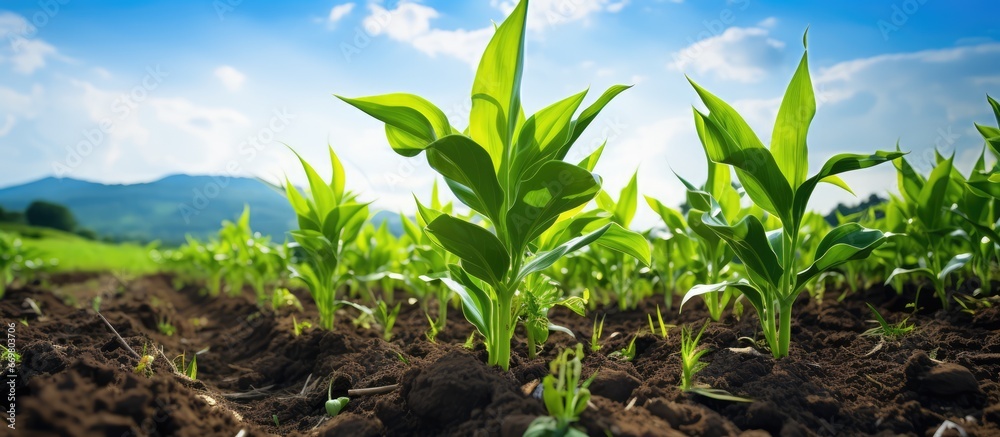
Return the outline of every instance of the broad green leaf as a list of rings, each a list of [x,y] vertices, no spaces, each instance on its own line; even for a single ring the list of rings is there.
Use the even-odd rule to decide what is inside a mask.
[[[403,93],[381,95],[357,98],[337,97],[386,124],[388,137],[395,151],[401,155],[409,157],[416,156],[428,145],[439,138],[452,133],[452,129],[445,114],[438,108],[424,98],[415,95]]]
[[[846,223],[830,231],[819,244],[813,257],[815,261],[805,270],[798,273],[795,290],[799,290],[815,277],[825,271],[849,261],[864,259],[885,242],[887,236],[880,231],[866,228],[856,223]]]
[[[778,167],[771,153],[760,145],[759,141],[753,133],[740,133],[745,124],[740,117],[739,122],[729,121],[742,137],[735,136],[729,131],[725,129],[725,125],[717,121],[722,116],[715,113],[706,116],[694,110],[696,127],[708,157],[712,161],[731,165],[736,169],[737,175],[745,190],[755,204],[784,220],[790,221],[793,193],[790,186]]]
[[[551,250],[539,253],[523,266],[517,277],[516,282],[521,282],[530,274],[539,272],[544,270],[566,255],[589,245],[594,242],[604,234],[613,224],[608,224],[586,235],[577,237]]]
[[[310,193],[315,201],[316,213],[320,221],[324,220],[327,213],[332,209],[336,202],[333,191],[330,187],[319,175],[298,153],[294,151],[307,175],[307,177],[310,187]]]
[[[899,191],[907,203],[916,203],[920,192],[926,182],[923,176],[916,172],[903,156],[893,160],[893,164],[897,170],[897,182]],[[898,142],[896,146],[896,152],[900,151]]]
[[[896,159],[902,159],[904,152],[896,152],[878,151],[871,155],[853,154],[840,154],[830,157],[819,172],[805,181],[795,192],[793,215],[797,227],[805,213],[809,200],[817,184],[833,176],[850,171],[872,167]]]
[[[680,229],[681,233],[686,226],[686,221],[679,211],[673,209],[666,206],[658,200],[649,196],[644,196],[649,206],[663,221],[672,233],[676,232]]]
[[[447,179],[454,192],[461,201],[474,210],[497,222],[499,217],[504,195],[493,169],[491,158],[485,150],[469,138],[461,135],[448,135],[429,145],[426,149],[428,164]],[[455,190],[456,183],[467,189]]]
[[[572,118],[586,95],[587,90],[575,95],[568,97],[545,108],[528,118],[520,130],[512,165],[510,171],[515,182],[528,178],[542,163],[554,159],[563,145],[568,141],[572,126]]]
[[[749,275],[754,282],[761,281],[774,287],[778,286],[783,274],[783,270],[774,251],[772,250],[764,228],[760,221],[754,216],[748,215],[734,225],[728,225],[721,216],[721,211],[717,208],[710,213],[706,212],[702,216],[702,222],[728,243],[745,266]]]
[[[346,176],[341,162],[335,153],[332,146],[328,146],[330,156],[332,173],[330,185],[336,202],[341,202],[344,196]]]
[[[645,266],[649,266],[651,257],[649,243],[641,234],[624,228],[616,223],[612,223],[610,227],[600,237],[596,242],[596,244],[605,248],[628,255],[638,260]]]
[[[510,258],[508,252],[497,237],[482,227],[447,215],[440,215],[427,225],[426,230],[430,238],[449,252],[459,257],[465,271],[495,287],[500,284],[509,267]]]
[[[573,131],[568,142],[562,148],[555,158],[562,160],[565,158],[573,144],[576,142],[586,129],[603,109],[613,99],[622,92],[630,88],[632,85],[615,85],[610,87],[592,104],[583,110],[580,115],[573,123]]]
[[[456,293],[462,302],[463,313],[468,321],[474,325],[484,336],[490,332],[488,322],[491,318],[491,301],[488,295],[472,283],[464,285],[450,278],[437,278],[432,281],[439,281],[452,291]],[[453,265],[454,269],[461,269]]]
[[[521,183],[518,192],[514,193],[512,205],[507,214],[506,224],[511,237],[511,247],[515,250],[522,250],[528,242],[533,240],[554,223],[561,213],[571,210],[592,200],[600,190],[600,179],[582,168],[562,161],[550,161],[542,165],[533,177]]]
[[[629,182],[622,190],[614,211],[616,221],[622,226],[627,228],[630,224],[635,214],[637,207],[638,190],[637,187],[637,170],[633,175]]]
[[[740,291],[751,303],[758,312],[763,311],[763,293],[754,286],[744,281],[736,282],[725,282],[713,284],[698,284],[691,288],[683,297],[680,306],[679,311],[683,309],[684,304],[695,297],[710,293],[723,291],[727,288],[731,287]]]
[[[806,181],[808,170],[808,159],[807,136],[809,126],[815,114],[816,104],[808,67],[808,51],[802,57],[799,65],[784,95],[777,117],[772,134],[770,151],[774,156],[778,166],[785,176],[793,190]]]
[[[917,201],[917,213],[919,218],[929,230],[936,230],[943,214],[942,208],[945,204],[946,195],[950,182],[954,155],[935,167],[928,178],[927,182],[920,191]]]
[[[527,1],[521,1],[497,29],[484,51],[477,70],[472,89],[472,105],[468,130],[469,136],[489,153],[494,164],[494,169],[499,169],[503,160],[507,160],[517,123],[518,115],[521,111],[520,91],[524,51],[524,41],[527,11]]]

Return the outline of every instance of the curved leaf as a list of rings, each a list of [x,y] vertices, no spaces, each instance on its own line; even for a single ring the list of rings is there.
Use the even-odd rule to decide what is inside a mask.
[[[549,161],[542,165],[534,176],[522,183],[513,199],[512,205],[506,216],[506,224],[511,237],[511,248],[519,252],[528,242],[533,240],[553,224],[560,214],[587,203],[600,191],[600,180],[594,175],[578,166],[561,161]]]
[[[815,114],[816,104],[808,67],[808,52],[804,52],[800,62],[786,91],[782,100],[772,134],[770,150],[774,156],[778,167],[785,176],[793,190],[799,186],[806,180],[808,171],[808,159],[807,136],[809,126]]]
[[[426,150],[429,165],[446,178],[458,198],[469,207],[497,223],[504,195],[493,169],[492,161],[488,153],[471,139],[461,135],[449,135],[429,145]],[[454,182],[468,190],[455,190]]]
[[[494,287],[498,287],[509,267],[510,259],[509,254],[497,237],[482,227],[447,215],[440,215],[425,227],[429,237],[443,248],[461,259],[463,268],[471,275],[485,281]]]
[[[885,242],[887,237],[891,235],[887,235],[880,231],[866,228],[856,223],[847,223],[831,230],[818,245],[813,259],[815,260],[808,268],[797,275],[795,291],[799,290],[815,277],[825,271],[849,261],[864,259]]]
[[[512,12],[499,26],[485,49],[477,69],[472,89],[472,105],[468,130],[468,135],[488,152],[494,164],[494,169],[498,169],[508,154],[521,110],[520,97],[520,88],[523,65],[525,28],[527,12],[527,2],[519,2]]]
[[[747,216],[732,226],[728,225],[721,216],[721,211],[717,208],[710,213],[703,213],[702,222],[728,243],[738,257],[743,263],[752,279],[763,281],[771,286],[777,286],[780,282],[784,272],[775,253],[772,249],[764,228],[759,219],[752,215]]]
[[[402,93],[389,94],[357,98],[336,97],[387,124],[387,134],[395,151],[401,155],[411,157],[420,153],[427,145],[441,137],[451,133],[452,129],[445,114],[438,108],[424,98],[412,94]]]

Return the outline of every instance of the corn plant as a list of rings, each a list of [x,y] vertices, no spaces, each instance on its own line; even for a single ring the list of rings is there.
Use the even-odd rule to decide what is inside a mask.
[[[483,336],[491,365],[509,368],[510,347],[518,317],[514,301],[527,276],[541,272],[566,254],[598,241],[648,262],[648,246],[641,236],[611,223],[548,251],[537,252],[533,241],[568,213],[574,213],[595,197],[601,188],[601,179],[583,167],[564,161],[570,148],[608,102],[628,87],[615,85],[573,120],[587,92],[579,93],[547,107],[530,117],[524,117],[520,97],[527,1],[522,1],[496,30],[483,55],[473,85],[469,126],[463,132],[451,126],[443,111],[425,99],[408,93],[341,99],[384,123],[389,144],[401,156],[412,157],[424,152],[430,167],[442,175],[455,196],[484,219],[478,223],[418,205],[418,210],[427,224],[425,229],[432,242],[459,258],[460,265],[449,265],[451,278],[442,278],[462,299],[464,314]]]
[[[522,318],[526,334],[529,359],[534,359],[538,348],[544,345],[548,338],[550,331],[558,331],[575,338],[573,332],[567,328],[551,323],[548,317],[549,311],[556,305],[563,306],[581,316],[585,316],[587,298],[574,296],[566,297],[562,296],[558,284],[543,275],[533,275],[526,283],[524,296],[520,301],[521,307],[518,312],[524,316]]]
[[[781,226],[768,233],[761,220],[752,213],[732,224],[718,202],[708,198],[710,208],[701,215],[701,223],[729,245],[745,267],[747,280],[697,285],[685,295],[683,302],[706,293],[722,291],[729,287],[736,287],[757,311],[763,332],[775,358],[787,357],[790,342],[792,306],[800,292],[821,273],[846,262],[865,258],[887,238],[883,232],[852,223],[835,228],[825,235],[810,258],[816,260],[807,266],[800,266],[799,244],[802,237],[800,232],[807,205],[815,187],[822,181],[847,189],[847,185],[836,175],[849,171],[871,167],[901,157],[902,153],[880,151],[870,155],[840,154],[831,157],[816,175],[808,178],[806,133],[815,111],[815,101],[805,53],[780,104],[769,150],[765,147],[743,118],[728,104],[691,81],[699,96],[710,112],[706,115],[695,109],[694,114],[696,127],[710,161],[733,167],[748,197]]]
[[[900,244],[899,250],[904,262],[894,269],[887,278],[886,283],[901,275],[919,275],[930,279],[943,308],[949,308],[947,276],[968,264],[973,254],[958,247],[959,229],[956,217],[947,213],[947,206],[957,203],[962,196],[961,177],[953,166],[954,156],[946,158],[936,153],[936,165],[926,178],[917,172],[903,156],[893,161],[897,169],[900,198],[894,198],[894,206],[900,210],[894,217],[903,224],[906,235],[906,242]]]
[[[673,308],[673,299],[677,290],[682,289],[686,290],[695,284],[696,276],[695,272],[703,270],[705,264],[699,257],[699,246],[698,242],[689,229],[684,214],[677,210],[666,206],[660,201],[650,196],[644,196],[649,207],[664,221],[665,228],[652,228],[649,233],[652,249],[652,271],[654,275],[654,286],[660,289],[664,296],[665,306],[668,311]]]
[[[297,216],[299,229],[290,233],[305,253],[306,264],[293,268],[293,274],[306,284],[320,314],[320,328],[333,330],[335,311],[346,303],[339,299],[339,290],[348,278],[340,263],[345,244],[354,240],[368,217],[368,204],[357,202],[357,195],[344,188],[345,179],[343,167],[331,146],[329,150],[332,172],[331,182],[327,183],[320,176],[303,158],[299,159],[309,181],[309,195],[305,196],[287,180],[285,187],[286,195]]]
[[[554,360],[550,364],[550,374],[543,379],[543,386],[542,397],[549,415],[539,417],[532,422],[524,433],[524,437],[563,436],[587,436],[585,433],[571,426],[585,409],[591,396],[588,388],[597,373],[581,383],[583,347],[578,343],[575,350],[567,348]]]
[[[716,205],[727,221],[734,221],[741,211],[740,196],[731,183],[731,176],[729,168],[708,160],[708,179],[703,187],[697,187],[678,175],[678,179],[685,185],[687,201],[689,206],[686,216],[686,227],[691,233],[691,240],[695,241],[696,255],[688,265],[688,270],[699,284],[716,284],[724,280],[730,280],[731,273],[728,266],[733,257],[733,252],[723,239],[701,222],[702,216]],[[734,294],[734,287],[726,287],[718,293],[705,293],[702,297],[712,320],[718,321]],[[647,197],[647,202],[668,226],[673,222],[681,221],[676,216],[676,212],[666,207],[659,201]],[[700,130],[702,144],[713,140],[703,135],[704,131]],[[676,228],[681,229],[679,224],[673,224]]]

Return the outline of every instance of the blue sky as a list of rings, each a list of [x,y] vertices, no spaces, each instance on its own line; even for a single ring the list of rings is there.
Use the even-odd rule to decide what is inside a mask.
[[[45,0],[4,2],[0,12],[0,187],[55,174],[112,183],[149,181],[173,173],[249,175],[303,182],[298,164],[281,143],[287,143],[323,167],[328,140],[345,161],[351,186],[383,208],[412,210],[411,192],[427,193],[434,177],[421,158],[408,160],[394,154],[386,144],[380,124],[335,99],[332,94],[355,96],[400,91],[422,94],[443,109],[457,126],[465,125],[474,66],[493,28],[513,6],[511,0],[441,1],[352,1],[265,2],[241,0],[131,2]],[[697,97],[684,78],[684,73],[737,107],[767,142],[781,95],[802,52],[801,33],[809,26],[809,57],[819,107],[810,135],[812,169],[834,153],[892,148],[898,138],[918,167],[927,171],[934,147],[957,154],[961,166],[968,168],[982,144],[972,122],[992,123],[985,94],[1000,95],[1000,6],[994,1],[947,2],[928,0],[850,2],[622,0],[533,0],[530,9],[523,98],[529,112],[590,86],[593,99],[609,85],[623,83],[637,85],[611,104],[578,147],[580,155],[607,138],[605,157],[597,169],[610,190],[617,191],[638,167],[640,192],[677,204],[684,194],[671,169],[695,181],[705,177],[704,160],[690,114]],[[858,195],[895,189],[891,166],[849,175]],[[812,206],[824,210],[852,196],[828,187],[817,195]]]

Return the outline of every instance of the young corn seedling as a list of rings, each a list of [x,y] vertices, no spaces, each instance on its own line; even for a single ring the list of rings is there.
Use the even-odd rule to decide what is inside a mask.
[[[354,240],[368,217],[368,204],[357,202],[357,195],[344,189],[345,180],[343,167],[332,148],[329,148],[332,171],[331,181],[327,184],[303,158],[299,158],[309,182],[309,197],[305,196],[286,179],[285,192],[297,216],[299,229],[290,233],[305,253],[306,264],[294,269],[293,274],[306,284],[320,314],[320,327],[327,330],[333,330],[335,311],[345,304],[339,297],[339,290],[349,276],[341,269],[341,256],[345,245]]]
[[[175,358],[175,365],[184,375],[193,380],[197,379],[197,354],[193,354],[190,362],[186,361],[186,356],[183,354]]]
[[[608,355],[611,358],[618,359],[624,361],[629,362],[633,361],[637,353],[637,351],[635,343],[638,337],[638,333],[632,337],[632,338],[626,347],[618,351],[615,351]]]
[[[657,305],[656,310],[656,320],[658,324],[654,326],[654,320],[651,314],[647,314],[648,321],[651,334],[655,335],[659,334],[665,341],[668,337],[668,332],[670,328],[674,328],[676,326],[669,324],[665,324],[661,314],[659,305]],[[653,328],[658,327],[658,330]]]
[[[596,242],[634,256],[648,265],[650,248],[642,236],[611,222],[582,236],[580,227],[564,234],[571,238],[555,248],[539,252],[536,240],[559,221],[568,221],[601,190],[601,179],[582,166],[565,161],[570,148],[607,103],[628,86],[614,86],[573,119],[587,92],[579,93],[547,107],[526,118],[520,100],[527,2],[522,0],[498,28],[486,48],[474,79],[469,124],[465,131],[452,127],[443,111],[425,99],[411,94],[392,94],[343,100],[384,123],[389,145],[402,156],[412,157],[424,152],[430,167],[442,175],[455,196],[484,219],[480,221],[465,220],[418,204],[418,212],[427,223],[425,230],[435,244],[457,257],[461,264],[449,266],[451,278],[440,278],[461,297],[465,317],[482,334],[488,354],[488,364],[509,369],[510,345],[519,316],[515,299],[528,276],[544,271],[565,255]]]
[[[699,348],[700,339],[709,324],[706,322],[696,335],[692,335],[692,329],[687,326],[681,327],[681,347],[680,354],[682,371],[680,389],[685,391],[720,400],[736,402],[753,402],[749,399],[735,396],[724,390],[711,388],[703,385],[694,384],[694,376],[708,365],[700,360],[709,350],[705,348]]]
[[[808,178],[806,134],[815,110],[815,100],[808,70],[807,55],[804,54],[780,105],[769,149],[765,147],[743,118],[729,105],[693,82],[693,86],[710,112],[706,115],[696,109],[694,113],[696,128],[710,160],[733,168],[748,197],[780,226],[775,231],[767,232],[760,218],[751,214],[732,224],[717,201],[708,198],[710,207],[701,216],[701,223],[730,246],[745,268],[747,280],[697,285],[686,294],[682,303],[702,294],[721,292],[730,286],[739,290],[757,311],[763,332],[775,358],[788,356],[791,333],[792,305],[801,291],[821,273],[846,262],[865,258],[887,238],[883,232],[852,223],[839,226],[823,236],[808,266],[800,266],[800,231],[808,202],[816,186],[822,181],[844,188],[848,187],[838,174],[881,164],[900,157],[902,153],[880,151],[870,155],[841,154],[831,157],[816,175]]]
[[[600,340],[603,334],[604,322],[606,318],[606,313],[601,319],[599,323],[595,316],[592,332],[590,344],[590,350],[593,352],[598,352],[601,348]]]
[[[883,316],[879,313],[875,307],[870,304],[866,303],[875,318],[878,326],[872,328],[865,331],[861,336],[874,337],[878,337],[882,339],[893,341],[897,340],[910,333],[916,328],[912,323],[908,323],[908,317],[895,324],[888,323]]]
[[[597,373],[581,383],[582,363],[583,349],[582,344],[577,344],[575,350],[567,348],[554,360],[550,364],[551,373],[543,379],[543,400],[549,415],[537,418],[530,425],[523,436],[527,437],[570,436],[578,437],[587,436],[584,432],[572,427],[573,423],[579,420],[579,416],[586,408],[591,395],[588,388]]]

